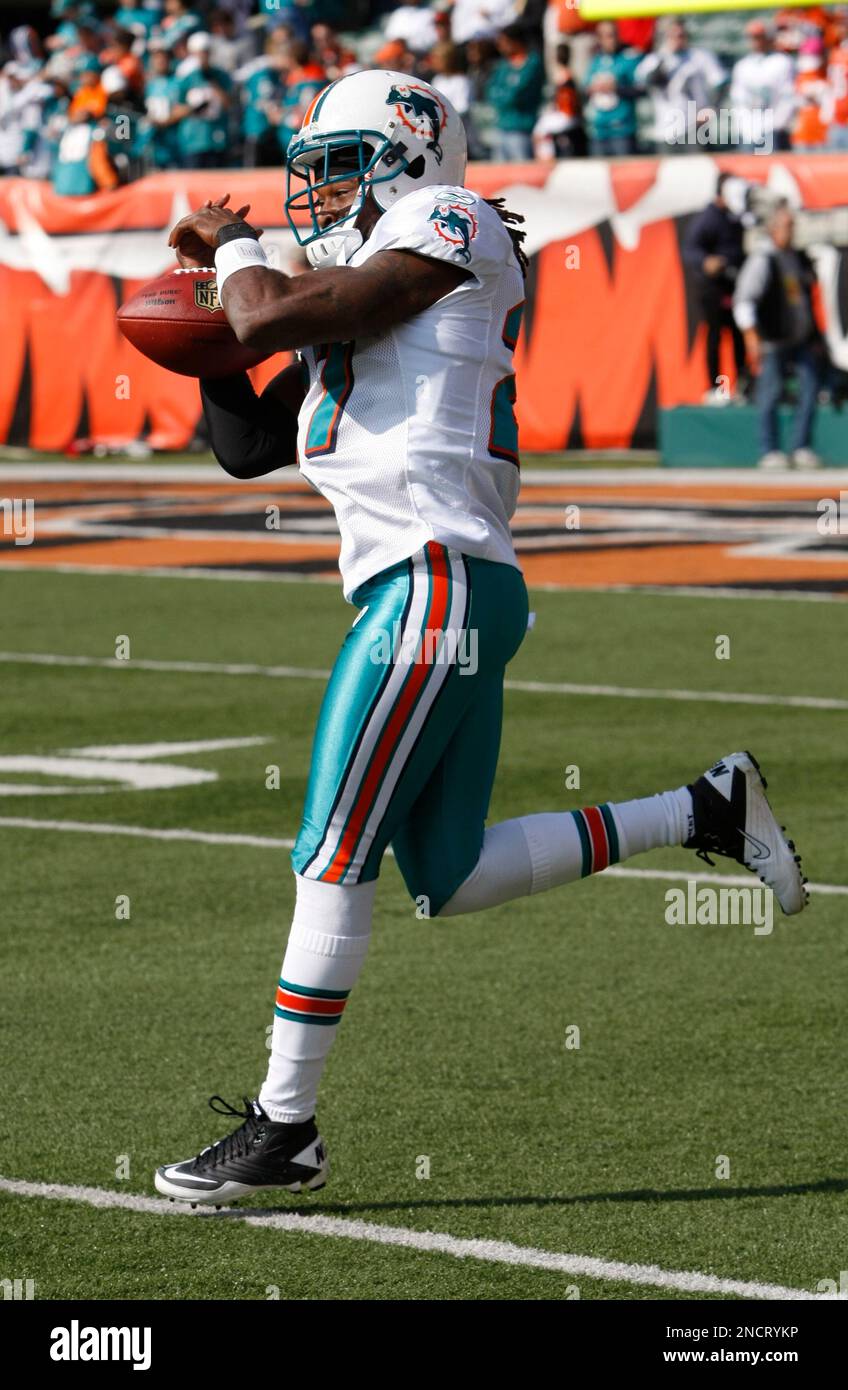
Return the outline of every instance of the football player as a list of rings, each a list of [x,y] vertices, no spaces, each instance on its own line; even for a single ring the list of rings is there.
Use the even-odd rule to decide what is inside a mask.
[[[671,844],[728,856],[759,874],[788,914],[802,910],[806,896],[798,860],[769,808],[757,762],[747,753],[732,753],[689,785],[637,800],[532,815],[485,826],[501,736],[503,673],[528,628],[528,598],[509,530],[519,485],[513,356],[525,296],[521,220],[464,187],[466,152],[462,123],[445,98],[426,83],[400,73],[364,70],[333,81],[313,101],[289,150],[286,211],[316,273],[290,278],[269,266],[256,230],[222,198],[179,221],[170,238],[183,265],[206,265],[214,252],[221,301],[240,341],[273,350],[297,349],[300,362],[287,368],[257,397],[246,375],[200,385],[214,451],[228,473],[250,479],[292,462],[333,505],[342,536],[340,563],[345,597],[359,610],[327,684],[317,728],[302,823],[292,855],[297,900],[277,992],[269,1070],[258,1096],[239,1109],[213,1096],[212,1108],[240,1119],[239,1127],[192,1158],[159,1167],[155,1187],[176,1200],[221,1204],[261,1188],[316,1189],[325,1183],[329,1162],[314,1116],[320,1075],[366,954],[381,860],[389,844],[420,915],[443,918],[478,911],[571,882],[635,854]]]

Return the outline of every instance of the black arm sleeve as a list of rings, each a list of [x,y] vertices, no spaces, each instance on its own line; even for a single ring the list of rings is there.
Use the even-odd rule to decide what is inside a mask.
[[[255,478],[296,462],[297,421],[293,413],[275,396],[257,396],[246,373],[218,379],[201,379],[200,384],[201,399],[213,451],[221,467],[231,476],[242,479]]]

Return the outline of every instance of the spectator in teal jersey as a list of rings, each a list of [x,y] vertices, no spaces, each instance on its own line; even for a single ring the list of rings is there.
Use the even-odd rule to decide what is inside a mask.
[[[595,157],[628,155],[636,152],[636,134],[637,128],[635,71],[644,55],[639,51],[624,50],[620,42],[616,25],[613,21],[603,21],[597,27],[598,51],[590,61],[584,80],[586,99],[583,113],[590,135],[590,154]]]
[[[221,69],[212,66],[210,56],[212,40],[208,34],[199,31],[190,36],[187,43],[189,56],[198,64],[178,79],[177,100],[177,141],[182,167],[195,169],[221,167],[226,163],[229,139],[228,111],[232,84],[229,75]]]
[[[492,157],[505,162],[529,160],[533,158],[532,133],[542,101],[544,85],[544,70],[540,54],[529,46],[524,30],[518,25],[509,25],[497,36],[497,46],[502,58],[495,65],[486,84],[486,100],[495,110]]]
[[[271,116],[281,108],[284,99],[285,89],[282,75],[283,61],[274,37],[270,35],[265,44],[265,51],[238,69],[234,76],[242,101],[241,129],[244,141],[244,163],[246,167],[268,166],[279,163],[280,155],[276,126]]]
[[[164,15],[161,22],[162,26],[162,35],[171,47],[180,37],[186,37],[203,27],[201,17],[192,10],[184,0],[164,0]]]
[[[145,85],[145,116],[142,152],[146,162],[155,169],[177,168],[180,161],[177,137],[177,118],[175,114],[179,99],[179,83],[172,71],[171,58],[167,49],[160,42],[160,46],[151,46],[149,64]]]
[[[50,16],[61,21],[45,43],[46,49],[54,51],[60,51],[77,43],[79,36],[78,26],[84,23],[91,24],[95,19],[94,6],[86,0],[52,0],[50,8]]]
[[[107,96],[106,111],[100,124],[106,133],[106,146],[108,155],[118,180],[123,184],[143,174],[143,128],[137,100],[132,93],[126,75],[116,63],[106,66],[101,76],[101,84]]]
[[[86,196],[100,189],[114,188],[119,181],[108,152],[107,134],[99,122],[83,109],[70,116],[58,145],[52,171],[53,191],[63,196]]]
[[[147,38],[151,35],[153,29],[161,23],[162,15],[162,7],[158,0],[153,0],[153,3],[142,3],[142,0],[127,0],[127,3],[121,5],[114,15],[114,21],[119,28],[125,29],[137,35]]]
[[[259,0],[258,9],[260,15],[264,15],[268,31],[283,26],[296,38],[303,39],[308,37],[310,24],[313,18],[311,11],[312,7],[308,0],[304,3],[292,3],[292,0]]]

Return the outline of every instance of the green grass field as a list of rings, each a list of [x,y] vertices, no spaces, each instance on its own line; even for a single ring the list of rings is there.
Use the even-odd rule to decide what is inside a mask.
[[[352,1221],[809,1290],[844,1269],[847,1239],[844,1064],[845,897],[814,892],[811,910],[758,938],[745,926],[667,926],[665,879],[591,880],[484,914],[439,923],[418,920],[392,860],[384,863],[371,952],[330,1058],[318,1113],[334,1167],[326,1190],[303,1199],[266,1193],[228,1213],[184,1216],[0,1192],[1,1276],[35,1279],[38,1298],[267,1299],[269,1287],[286,1299],[643,1299],[705,1297],[682,1288],[564,1272],[243,1222],[239,1214],[285,1210]],[[122,1196],[152,1197],[155,1166],[187,1156],[226,1131],[206,1097],[254,1095],[265,1070],[267,1027],[294,896],[286,850],[0,825],[4,917],[2,986],[3,1114],[0,1173],[4,1179],[87,1187]],[[291,838],[296,833],[322,681],[312,678],[1,663],[0,756],[44,754],[90,745],[265,736],[270,742],[166,759],[218,772],[218,781],[176,789],[1,797],[0,816]],[[491,819],[630,797],[689,781],[720,754],[748,746],[761,758],[775,806],[797,838],[812,883],[846,883],[840,785],[845,714],[832,709],[511,691]],[[509,672],[514,679],[843,698],[847,608],[838,603],[547,592],[531,595],[538,620]],[[327,668],[353,613],[332,585],[3,572],[0,644],[5,651],[111,658],[118,634],[130,636],[132,659]],[[640,857],[636,868],[694,871],[700,863],[679,849]],[[48,783],[57,779],[0,770],[0,782]],[[565,789],[566,765],[581,767],[580,792]],[[731,637],[731,660],[715,659],[716,635]],[[280,765],[281,789],[265,789],[267,765]],[[130,897],[130,920],[115,920],[118,895]],[[581,1030],[579,1051],[564,1046],[573,1024]],[[729,1177],[716,1177],[717,1156],[729,1158]],[[430,1178],[415,1176],[427,1155]]]

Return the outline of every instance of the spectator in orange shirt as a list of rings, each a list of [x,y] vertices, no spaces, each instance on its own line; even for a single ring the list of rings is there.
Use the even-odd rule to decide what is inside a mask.
[[[798,65],[795,83],[799,104],[791,134],[792,148],[801,152],[821,150],[825,147],[827,136],[827,122],[823,113],[829,103],[829,92],[824,63],[824,46],[821,37],[811,37],[803,40],[799,52]]]
[[[385,68],[410,74],[414,74],[416,69],[416,59],[404,41],[400,39],[395,39],[384,44],[374,56],[371,66]]]
[[[839,10],[829,12],[816,9],[807,12],[807,17],[821,15],[821,21],[815,21],[820,24],[825,51],[828,53],[845,39],[848,28],[848,17],[845,12],[845,6]]]
[[[69,108],[69,117],[73,120],[78,120],[84,113],[97,121],[104,115],[108,101],[108,95],[101,82],[101,68],[97,60],[93,56],[81,60],[77,67],[78,85],[72,97]]]
[[[830,150],[848,151],[848,41],[844,40],[837,48],[831,51],[827,69],[828,107],[825,113],[828,120],[828,130],[827,145]]]
[[[123,75],[128,92],[135,98],[143,94],[145,82],[144,68],[140,58],[133,52],[134,36],[129,30],[117,29],[112,41],[99,57],[105,66],[117,66]]]

